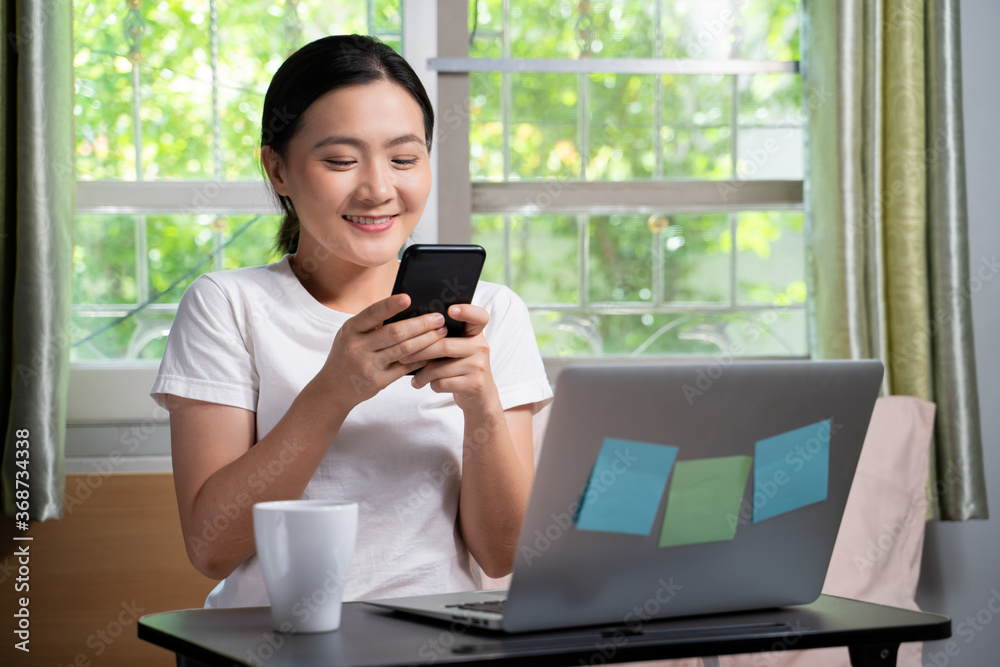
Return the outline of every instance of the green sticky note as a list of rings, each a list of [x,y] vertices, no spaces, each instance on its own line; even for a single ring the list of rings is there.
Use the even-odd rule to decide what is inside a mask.
[[[734,515],[738,515],[753,458],[746,456],[732,456],[715,458],[680,461],[675,464],[658,546],[663,547],[731,540],[735,537],[736,523],[731,520]]]

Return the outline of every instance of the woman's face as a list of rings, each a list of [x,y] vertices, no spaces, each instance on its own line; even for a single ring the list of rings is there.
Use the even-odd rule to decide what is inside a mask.
[[[298,130],[289,143],[283,159],[265,149],[265,165],[278,194],[290,197],[300,221],[299,255],[325,258],[328,254],[359,267],[375,267],[392,261],[419,221],[431,186],[431,172],[425,138],[423,116],[417,101],[403,88],[386,80],[369,84],[338,89],[316,100],[303,114]]]

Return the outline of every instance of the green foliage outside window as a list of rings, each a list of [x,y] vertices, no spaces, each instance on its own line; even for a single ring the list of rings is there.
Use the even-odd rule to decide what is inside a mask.
[[[489,250],[486,279],[509,283],[531,306],[540,343],[546,355],[714,353],[769,315],[766,337],[756,336],[746,353],[805,353],[802,315],[765,309],[805,302],[802,215],[800,211],[686,214],[663,213],[668,225],[659,230],[648,215],[545,215],[533,216],[475,215],[472,236]],[[251,0],[217,3],[218,42],[214,68],[209,0],[101,0],[75,3],[77,165],[80,180],[262,180],[258,160],[260,109],[269,79],[288,53],[310,40],[332,33],[372,33],[401,50],[400,0]],[[801,84],[795,74],[720,75],[520,74],[476,73],[470,77],[470,171],[473,181],[801,178],[801,165],[787,159],[801,153]],[[78,215],[74,256],[76,340],[92,337],[74,348],[74,359],[158,358],[171,317],[170,309],[199,272],[272,262],[277,217],[192,214]],[[779,0],[614,0],[537,2],[510,0],[508,45],[504,46],[502,0],[477,0],[470,15],[470,52],[474,57],[559,58],[699,58],[798,59],[798,3]],[[749,307],[743,313],[639,312],[656,304]],[[146,301],[151,306],[110,326]],[[213,76],[219,113],[213,115]]]

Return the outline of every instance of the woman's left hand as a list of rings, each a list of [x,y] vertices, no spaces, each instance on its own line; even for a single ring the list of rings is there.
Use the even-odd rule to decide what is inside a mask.
[[[482,334],[489,320],[489,312],[477,305],[451,305],[448,311],[450,317],[465,324],[464,337],[441,338],[402,362],[430,361],[414,375],[412,385],[418,388],[429,385],[434,392],[453,394],[455,402],[464,411],[464,426],[459,521],[462,537],[476,561],[489,577],[502,577],[511,571],[516,553],[516,546],[533,479],[533,456],[531,426],[531,406],[524,405],[504,411],[490,366],[490,348]]]
[[[428,364],[415,374],[412,383],[417,389],[429,384],[432,390],[439,393],[452,393],[458,406],[464,411],[498,409],[499,397],[492,375],[490,364],[489,346],[482,334],[489,320],[489,312],[479,306],[463,304],[451,306],[448,311],[449,318],[465,323],[465,336],[444,338],[429,346],[420,352],[402,361],[406,363],[429,360]]]

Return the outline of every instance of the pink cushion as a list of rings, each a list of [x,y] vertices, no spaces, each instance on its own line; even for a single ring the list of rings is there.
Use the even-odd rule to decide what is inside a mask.
[[[930,447],[936,407],[933,403],[909,396],[891,396],[877,399],[823,589],[826,594],[917,610],[915,598],[921,562],[927,506]],[[847,648],[826,649],[745,656],[723,656],[721,664],[727,667],[759,665],[790,667],[843,667],[850,664]],[[900,646],[897,663],[901,667],[921,667],[921,643],[907,643]]]

